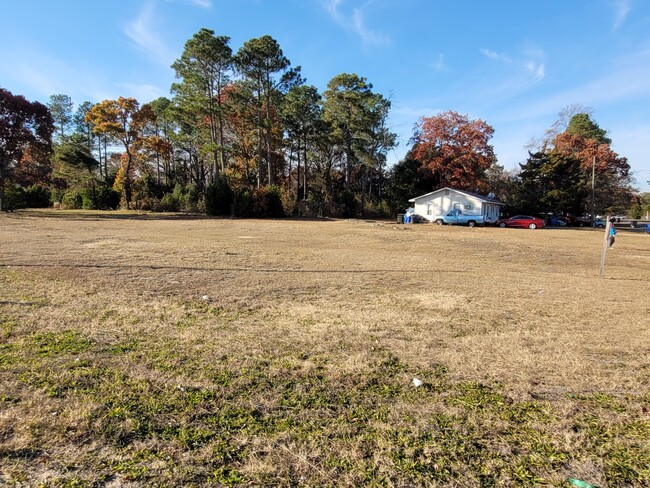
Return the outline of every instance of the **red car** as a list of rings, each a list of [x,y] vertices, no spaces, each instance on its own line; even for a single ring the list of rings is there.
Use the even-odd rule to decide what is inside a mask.
[[[534,229],[544,227],[544,220],[535,217],[523,215],[518,215],[505,219],[501,219],[497,220],[496,225],[502,228],[509,227],[516,227]]]

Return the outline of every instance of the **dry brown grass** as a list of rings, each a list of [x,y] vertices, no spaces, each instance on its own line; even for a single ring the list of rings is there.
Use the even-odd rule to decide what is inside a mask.
[[[122,213],[31,211],[0,216],[0,481],[56,485],[175,484],[436,485],[446,486],[550,483],[559,486],[571,475],[599,485],[642,485],[650,481],[648,470],[650,356],[650,236],[622,232],[608,256],[606,278],[597,278],[603,232],[590,229],[527,230],[398,225],[368,221],[216,220]],[[455,432],[448,443],[424,436],[437,430]],[[416,376],[424,379],[426,388],[414,389],[409,382]],[[522,421],[516,416],[530,405],[536,413]],[[457,446],[467,435],[477,452]],[[447,431],[431,419],[444,418],[453,422]],[[227,410],[229,421],[212,419]]]

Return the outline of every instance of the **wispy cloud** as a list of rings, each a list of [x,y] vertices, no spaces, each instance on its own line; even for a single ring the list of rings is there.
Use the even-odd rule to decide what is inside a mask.
[[[532,118],[556,113],[560,108],[574,103],[579,103],[591,106],[601,107],[613,104],[618,104],[635,100],[646,100],[650,95],[650,86],[646,81],[650,76],[650,51],[640,51],[619,59],[618,66],[612,68],[607,72],[586,82],[552,94],[533,103],[528,103],[525,112],[517,108],[509,114],[509,120],[519,120],[523,118]]]
[[[59,80],[57,80],[45,71],[42,66],[37,67],[23,63],[19,63],[13,66],[12,72],[12,76],[20,81],[42,96],[48,96],[52,94],[65,92],[63,83]]]
[[[545,65],[542,63],[537,63],[533,61],[526,61],[526,68],[532,76],[532,81],[535,82],[541,81],[545,76]]]
[[[497,53],[486,48],[482,48],[481,50],[480,48],[480,52],[487,57],[493,59],[499,59],[499,55]]]
[[[212,4],[212,0],[166,0],[167,3],[180,3],[199,8],[204,9],[211,9],[213,5]]]
[[[436,71],[440,72],[444,72],[449,70],[449,69],[446,62],[444,54],[440,53],[438,53],[436,60],[432,65]]]
[[[359,36],[364,46],[382,46],[390,44],[390,39],[382,33],[367,27],[365,19],[365,11],[373,2],[366,2],[363,6],[353,8],[349,13],[344,13],[341,9],[344,0],[324,0],[322,4],[325,9],[333,20],[339,25],[345,29],[354,33]]]
[[[149,56],[156,62],[164,66],[168,66],[172,63],[175,56],[172,51],[160,38],[158,34],[154,29],[154,2],[148,1],[144,6],[137,18],[127,24],[124,29],[124,33],[132,40],[139,49]]]
[[[212,6],[212,1],[210,0],[189,0],[190,4],[200,8],[206,9],[210,9]]]
[[[401,58],[410,63],[411,64],[414,63],[431,68],[435,72],[441,73],[442,72],[449,72],[450,70],[445,57],[444,53],[438,53],[433,61],[428,61],[420,60],[408,57]]]
[[[534,46],[526,46],[521,51],[520,55],[515,58],[509,56],[492,50],[487,48],[481,48],[479,52],[488,59],[508,64],[512,64],[516,66],[518,70],[523,70],[528,75],[525,84],[527,85],[536,83],[544,79],[546,72],[546,68],[544,62],[545,54],[543,50]]]
[[[622,26],[631,10],[631,0],[614,0],[613,4],[612,4],[615,10],[615,16],[613,26],[613,30],[616,30]]]
[[[512,61],[506,56],[486,48],[481,48],[479,52],[489,59],[508,62]]]

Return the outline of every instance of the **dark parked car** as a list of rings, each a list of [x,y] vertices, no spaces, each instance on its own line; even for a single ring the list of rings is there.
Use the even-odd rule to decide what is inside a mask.
[[[521,215],[517,215],[512,217],[503,219],[499,219],[496,223],[496,225],[502,228],[509,227],[513,227],[534,229],[544,227],[544,220],[531,216]]]

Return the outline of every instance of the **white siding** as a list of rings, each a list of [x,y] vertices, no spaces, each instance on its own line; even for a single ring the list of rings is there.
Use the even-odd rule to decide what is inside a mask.
[[[416,199],[414,203],[414,209],[416,214],[432,222],[434,222],[438,216],[444,215],[456,205],[467,215],[483,215],[483,211],[482,202],[477,198],[457,192],[452,189],[446,190],[444,189],[426,196]],[[432,211],[429,215],[427,211],[430,204]],[[498,217],[498,208],[497,210],[497,219]]]

